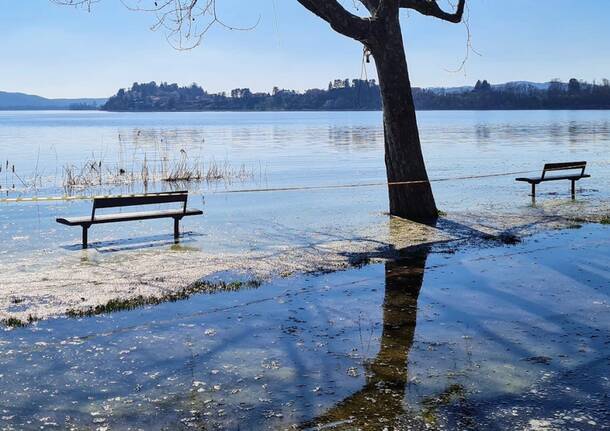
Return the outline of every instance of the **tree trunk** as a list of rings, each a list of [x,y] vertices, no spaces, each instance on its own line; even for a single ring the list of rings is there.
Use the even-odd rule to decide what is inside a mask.
[[[375,59],[381,92],[383,108],[386,171],[389,183],[418,182],[413,184],[395,185],[388,185],[389,195],[390,215],[425,223],[434,222],[438,217],[438,213],[424,163],[411,87],[399,19],[397,15],[387,19],[379,28],[374,41],[369,47]]]

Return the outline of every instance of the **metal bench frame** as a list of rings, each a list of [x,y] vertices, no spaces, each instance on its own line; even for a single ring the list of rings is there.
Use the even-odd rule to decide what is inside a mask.
[[[87,216],[71,218],[57,218],[56,222],[69,226],[82,226],[82,249],[88,248],[88,229],[93,225],[98,224],[166,218],[174,218],[174,240],[178,242],[180,233],[179,228],[179,222],[184,217],[204,214],[201,210],[187,209],[188,191],[177,191],[175,192],[169,192],[123,196],[113,196],[95,197],[93,200],[93,205],[91,217]],[[108,214],[96,217],[96,209],[117,208],[157,204],[166,204],[168,203],[182,203],[182,209],[169,211],[147,211],[123,214],[119,213],[115,214]]]
[[[574,199],[576,190],[575,187],[575,182],[583,178],[589,178],[590,174],[585,174],[585,170],[587,162],[585,161],[581,161],[577,162],[551,163],[545,164],[542,173],[541,177],[525,178],[516,178],[516,181],[528,182],[532,188],[532,199],[535,200],[536,192],[536,185],[546,181],[569,180],[571,181],[571,193],[572,199]],[[576,174],[553,176],[547,176],[547,172],[566,171],[570,170],[580,170],[580,173]]]

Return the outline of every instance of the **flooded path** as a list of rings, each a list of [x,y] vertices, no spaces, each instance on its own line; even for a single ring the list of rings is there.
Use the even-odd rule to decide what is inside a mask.
[[[293,274],[342,269],[361,261],[374,261],[390,251],[419,244],[474,235],[519,236],[606,218],[610,215],[610,157],[610,111],[418,112],[424,152],[437,203],[445,215],[440,230],[393,222],[385,213],[388,209],[381,112],[147,113],[65,112],[0,112],[0,321],[43,319],[142,297],[150,301],[178,295],[191,284],[218,271],[232,271],[261,280]],[[90,251],[80,251],[81,229],[58,225],[54,219],[91,214],[91,195],[164,191],[189,188],[189,206],[204,210],[205,215],[182,221],[184,235],[179,246],[173,244],[171,219],[94,226],[89,233]],[[528,186],[514,181],[515,172],[539,173],[545,161],[587,160],[590,179],[579,181],[576,200],[570,200],[569,182],[546,183],[539,187],[536,205],[531,205]],[[208,171],[214,167],[239,173],[213,181],[170,182],[158,180],[184,170]],[[275,192],[233,193],[243,189],[283,189]],[[45,200],[67,194],[78,200]],[[36,196],[43,201],[17,201]],[[367,184],[379,186],[346,187]]]
[[[0,333],[0,427],[8,429],[60,428],[113,429],[515,429],[524,430],[609,429],[608,398],[610,394],[610,228],[600,225],[585,225],[581,228],[541,233],[528,237],[521,244],[453,247],[450,243],[422,245],[401,250],[399,259],[328,274],[290,276],[234,291],[195,295],[188,300],[82,319],[57,318]],[[236,278],[233,273],[220,273],[211,279]]]

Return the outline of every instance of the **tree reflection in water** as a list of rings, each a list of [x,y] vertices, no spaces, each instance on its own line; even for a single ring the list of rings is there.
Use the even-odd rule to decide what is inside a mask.
[[[404,401],[408,382],[407,359],[414,340],[417,317],[417,304],[424,277],[425,267],[430,248],[429,244],[402,250],[400,260],[385,263],[385,293],[383,303],[383,326],[378,355],[366,364],[366,384],[361,390],[338,403],[320,416],[301,425],[300,429],[357,429],[368,430],[399,427],[403,425],[427,427],[424,422],[434,422],[433,413],[439,403],[447,403],[456,395],[462,395],[462,388],[456,385],[450,387],[441,395],[423,401],[423,412],[418,415],[410,414]]]
[[[319,417],[304,424],[302,428],[321,427],[332,425],[340,428],[344,425],[350,428],[370,428],[381,425],[380,420],[390,425],[405,413],[403,400],[408,379],[407,366],[407,359],[414,338],[417,314],[417,301],[423,280],[426,261],[429,251],[429,245],[406,250],[401,260],[385,263],[385,293],[383,303],[383,326],[379,352],[375,358],[366,365],[366,385],[358,392],[343,400]]]

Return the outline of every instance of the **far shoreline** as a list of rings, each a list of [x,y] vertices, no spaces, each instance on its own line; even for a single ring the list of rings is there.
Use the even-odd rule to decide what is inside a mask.
[[[18,108],[12,109],[0,108],[0,113],[9,112],[53,112],[94,113],[98,112],[103,113],[131,113],[135,114],[140,113],[287,113],[318,112],[322,113],[355,112],[377,112],[382,113],[382,109],[347,109],[325,110],[308,109],[294,110],[194,110],[105,110],[99,109],[95,110],[91,109],[84,110],[76,109],[24,109]],[[610,111],[610,107],[587,108],[539,108],[523,109],[519,108],[475,109],[416,109],[417,112],[539,112],[544,111],[567,112],[589,112]]]

